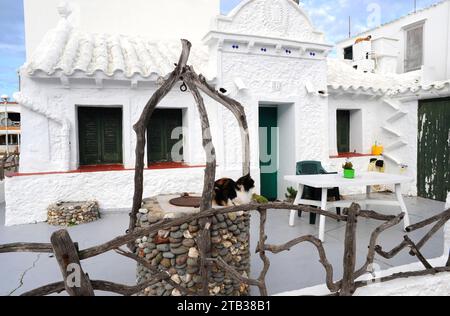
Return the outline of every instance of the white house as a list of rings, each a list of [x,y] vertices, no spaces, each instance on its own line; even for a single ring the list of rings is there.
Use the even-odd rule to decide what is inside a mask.
[[[178,37],[192,39],[193,49],[189,63],[211,83],[244,105],[250,125],[252,174],[262,191],[283,199],[287,184],[282,180],[285,175],[294,174],[297,160],[319,160],[331,171],[340,169],[348,150],[354,154],[353,161],[359,170],[366,170],[371,157],[371,147],[376,141],[386,145],[387,173],[407,172],[420,182],[417,175],[419,132],[418,99],[450,95],[449,82],[423,85],[420,74],[408,75],[366,73],[341,60],[327,60],[333,46],[325,42],[323,34],[315,29],[306,12],[293,0],[245,0],[227,16],[218,16],[218,1],[190,0],[182,15],[195,16],[192,20],[179,19],[178,7],[184,1],[166,0],[155,6],[141,0],[115,1],[111,9],[100,1],[78,0],[58,6],[59,18],[37,45],[44,32],[33,12],[36,5],[33,1],[25,1],[28,61],[21,69],[21,91],[14,96],[22,108],[22,147],[20,173],[6,180],[6,225],[45,221],[47,205],[58,200],[98,200],[102,209],[131,209],[136,139],[132,128],[146,103],[164,77],[172,70],[182,49]],[[148,135],[144,196],[151,196],[163,193],[201,192],[205,157],[201,145],[200,121],[191,94],[174,89],[164,100],[152,120]],[[205,97],[211,122],[213,138],[218,157],[218,176],[239,177],[241,170],[240,132],[232,114]],[[276,167],[266,171],[267,146],[267,133],[276,145],[269,158]],[[417,182],[403,188],[405,194],[417,195]],[[54,0],[39,1],[43,9],[55,5]],[[178,153],[175,159],[170,152],[174,147]],[[135,12],[147,9],[145,14]]]

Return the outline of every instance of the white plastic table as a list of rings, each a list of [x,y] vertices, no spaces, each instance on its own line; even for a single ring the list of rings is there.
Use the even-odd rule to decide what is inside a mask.
[[[399,206],[405,214],[404,221],[404,228],[408,227],[410,224],[409,214],[402,195],[402,184],[412,182],[412,178],[406,176],[371,172],[367,172],[358,174],[354,179],[345,179],[342,174],[311,175],[285,176],[285,180],[296,185],[298,189],[298,192],[293,205],[306,205],[319,207],[323,210],[327,211],[331,208],[338,207],[349,207],[354,202],[360,203],[366,208],[368,204],[375,205],[380,205]],[[330,202],[327,200],[328,196],[328,190],[337,187],[366,187],[366,197],[362,200],[354,200],[348,199],[340,201],[336,201]],[[370,199],[371,185],[395,185],[395,194],[396,200]],[[322,189],[321,201],[307,200],[303,200],[302,197],[304,186]],[[324,243],[325,231],[325,216],[320,216],[319,239]],[[291,210],[289,221],[289,226],[295,226],[296,210]]]

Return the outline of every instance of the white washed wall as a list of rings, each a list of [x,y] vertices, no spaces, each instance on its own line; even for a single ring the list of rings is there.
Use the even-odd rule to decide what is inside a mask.
[[[450,44],[450,25],[448,22],[450,19],[450,1],[447,1],[442,4],[420,12],[416,14],[412,14],[378,28],[364,32],[358,36],[364,37],[371,34],[374,40],[382,37],[393,38],[399,40],[399,54],[397,64],[397,73],[404,73],[405,40],[406,36],[404,30],[407,26],[417,22],[425,21],[424,36],[424,61],[426,81],[435,81],[444,80],[450,78],[450,51],[448,48]],[[356,38],[351,38],[337,43],[336,47],[338,57],[343,59],[343,49],[354,44]]]

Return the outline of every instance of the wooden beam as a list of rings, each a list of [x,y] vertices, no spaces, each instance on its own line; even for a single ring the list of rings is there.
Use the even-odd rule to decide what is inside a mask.
[[[60,230],[55,232],[51,236],[51,242],[55,256],[60,268],[64,281],[65,288],[68,294],[72,296],[94,296],[94,291],[88,276],[83,272],[78,255],[77,249],[71,239],[67,230]]]

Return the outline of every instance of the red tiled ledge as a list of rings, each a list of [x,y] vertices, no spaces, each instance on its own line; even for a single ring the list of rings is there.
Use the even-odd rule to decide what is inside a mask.
[[[123,171],[127,171],[134,170],[134,168],[126,168],[120,164],[115,164],[111,165],[98,165],[80,166],[79,169],[65,172],[55,172],[21,173],[12,173],[9,177],[24,176],[43,175],[62,174],[83,173],[100,172]],[[156,163],[151,165],[144,170],[153,170],[176,169],[180,169],[203,168],[207,165],[187,165],[182,163],[168,162],[162,163]]]

